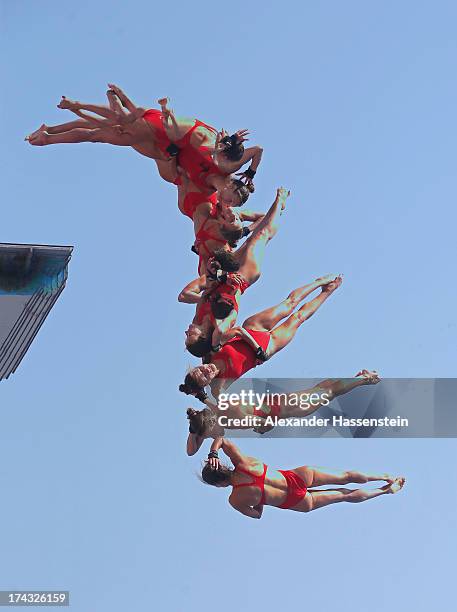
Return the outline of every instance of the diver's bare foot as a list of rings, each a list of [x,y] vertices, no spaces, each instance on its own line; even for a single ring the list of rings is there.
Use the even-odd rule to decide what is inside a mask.
[[[364,369],[356,373],[356,377],[361,377],[365,379],[367,385],[368,384],[376,384],[380,382],[380,377],[377,371],[371,371]]]
[[[114,90],[110,89],[109,88],[106,92],[106,95],[109,101],[115,103],[120,102],[117,95]]]
[[[66,109],[71,110],[80,108],[79,107],[79,103],[75,101],[73,101],[64,96],[62,96],[60,103],[56,106],[61,109]]]
[[[169,97],[166,97],[158,99],[158,103],[162,108],[162,109],[166,108],[169,102],[170,102],[170,98]]]
[[[116,85],[112,83],[108,83],[108,88],[113,91],[120,101],[123,106],[126,107],[126,97],[122,89]]]
[[[122,104],[119,99],[116,93],[113,90],[109,89],[106,92],[106,94],[111,111],[114,112],[117,119],[119,123],[127,122],[127,117],[122,108]]]
[[[330,281],[327,283],[322,284],[322,292],[328,293],[332,293],[333,292],[340,287],[343,281],[343,277],[340,273],[334,280]]]
[[[33,136],[33,140],[31,137],[27,138],[27,139],[31,145],[38,146],[42,146],[48,144],[48,139],[47,139],[49,135],[44,128],[43,130],[34,132]]]
[[[334,281],[338,278],[339,275],[335,274],[328,274],[323,276],[316,279],[315,282],[320,286],[321,286],[325,285]]]
[[[397,477],[393,482],[393,483],[387,486],[386,491],[389,493],[394,494],[400,491],[403,487],[405,483],[405,477]]]
[[[120,96],[124,92],[122,92],[121,88],[116,85],[112,83],[108,83],[108,88],[113,91],[116,95]]]
[[[172,109],[167,106],[170,101],[170,98],[166,97],[167,98],[160,98],[158,101],[159,106],[160,104],[161,110],[166,124],[171,119],[174,114],[173,109]]]
[[[47,130],[47,126],[43,123],[39,128],[24,138],[25,141],[29,141],[31,143],[38,136],[42,133],[42,132]]]

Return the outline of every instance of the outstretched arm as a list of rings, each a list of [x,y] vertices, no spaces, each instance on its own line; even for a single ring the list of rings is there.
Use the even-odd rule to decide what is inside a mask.
[[[221,438],[221,447],[223,451],[230,459],[233,465],[235,466],[244,460],[245,458],[244,456],[238,448],[233,442],[229,440],[225,438]]]
[[[265,219],[265,214],[262,214],[258,219],[251,223],[247,226],[249,231],[249,235],[253,233],[256,229],[263,221],[264,217]]]

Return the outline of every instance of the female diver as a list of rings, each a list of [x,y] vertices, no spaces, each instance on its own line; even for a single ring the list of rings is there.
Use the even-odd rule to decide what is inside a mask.
[[[311,283],[292,291],[286,299],[279,304],[247,318],[242,327],[234,327],[226,332],[223,339],[225,343],[223,347],[213,347],[213,352],[206,356],[204,364],[191,369],[186,376],[183,384],[179,385],[179,390],[189,395],[193,395],[203,402],[208,398],[204,388],[209,385],[212,393],[215,398],[235,381],[252,368],[276,354],[292,341],[299,327],[315,313],[318,309],[342,283],[342,277],[333,275],[317,279]],[[321,290],[318,296],[303,304],[295,313],[295,308],[310,294],[317,289]],[[279,324],[283,319],[287,320]]]
[[[196,453],[206,438],[216,439],[224,436],[226,429],[252,429],[257,433],[264,433],[270,430],[275,426],[268,423],[267,417],[283,419],[295,417],[300,418],[309,416],[320,408],[328,405],[334,399],[364,385],[374,385],[380,382],[380,377],[376,371],[365,370],[358,372],[354,378],[342,379],[327,379],[320,382],[312,388],[297,392],[276,394],[273,402],[264,402],[260,407],[239,403],[235,404],[229,403],[226,409],[222,409],[208,399],[204,401],[208,407],[200,411],[190,408],[186,411],[189,422],[189,434],[187,442],[187,454],[192,455]],[[304,406],[300,405],[303,399]]]
[[[405,484],[405,477],[395,477],[385,473],[369,474],[353,470],[339,471],[307,466],[303,466],[288,470],[281,470],[267,466],[259,459],[242,454],[236,445],[224,438],[220,438],[220,446],[232,463],[233,468],[220,464],[216,449],[210,453],[209,460],[202,469],[201,477],[204,482],[219,488],[232,486],[232,490],[228,501],[233,508],[248,517],[260,519],[265,505],[302,512],[307,512],[321,508],[334,503],[342,502],[359,503],[382,495],[398,493]],[[351,483],[364,484],[375,481],[385,481],[386,485],[373,489],[351,489],[340,486]],[[333,488],[320,490],[315,488],[329,485]]]

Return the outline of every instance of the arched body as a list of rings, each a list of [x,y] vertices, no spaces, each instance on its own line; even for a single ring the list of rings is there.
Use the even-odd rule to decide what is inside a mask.
[[[342,276],[329,275],[316,280],[291,292],[283,302],[247,318],[241,327],[233,327],[224,334],[224,343],[221,348],[208,354],[203,365],[193,368],[186,376],[184,384],[180,386],[180,390],[200,398],[205,396],[204,388],[209,385],[213,395],[216,399],[220,392],[229,387],[232,382],[263,361],[272,357],[290,343],[301,325],[313,315],[318,309],[342,283]],[[306,297],[319,288],[320,292],[316,297],[300,306],[296,312],[293,311]]]
[[[237,429],[252,429],[259,434],[272,430],[277,419],[301,418],[309,416],[321,408],[329,405],[331,401],[337,397],[348,393],[361,386],[377,384],[380,380],[379,376],[376,371],[362,370],[353,378],[341,379],[326,379],[318,383],[314,387],[291,393],[282,393],[271,402],[265,400],[261,405],[227,402],[215,404],[208,399],[205,402],[207,408],[201,411],[188,409],[187,413],[189,421],[189,434],[187,442],[187,451],[189,455],[195,454],[206,438],[216,439],[225,435],[226,430]]]
[[[229,440],[222,438],[219,446],[229,458],[233,467],[229,468],[219,462],[216,448],[210,453],[209,460],[202,471],[202,479],[208,484],[221,488],[232,487],[228,502],[233,508],[246,516],[258,519],[262,517],[264,506],[270,506],[302,512],[307,512],[339,502],[359,503],[382,495],[396,493],[404,486],[405,478],[391,476],[385,473],[368,474],[353,470],[340,471],[308,466],[302,466],[286,470],[279,469],[265,464],[257,458],[245,455]],[[364,484],[372,481],[384,481],[386,485],[375,489],[347,489],[340,486],[352,483]],[[336,485],[335,488],[323,490],[316,489],[316,487]]]
[[[108,96],[109,106],[86,104],[63,97],[58,108],[68,109],[78,115],[78,120],[55,126],[42,125],[26,138],[32,145],[41,146],[53,144],[88,142],[106,143],[118,146],[130,146],[141,154],[158,161],[175,163],[178,157],[178,163],[195,185],[209,193],[220,189],[226,178],[251,161],[250,168],[242,175],[247,182],[251,182],[261,161],[262,147],[251,147],[244,149],[243,142],[246,138],[247,130],[240,130],[230,138],[198,119],[177,118],[167,106],[167,99],[160,99],[161,110],[137,107],[117,85],[109,84]],[[97,117],[86,113],[97,113]]]

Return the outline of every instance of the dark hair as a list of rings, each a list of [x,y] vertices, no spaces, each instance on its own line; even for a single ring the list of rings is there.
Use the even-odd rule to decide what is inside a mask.
[[[207,398],[207,395],[203,388],[198,385],[190,373],[188,373],[184,380],[184,384],[179,384],[179,391],[180,391],[188,395],[193,395],[202,402],[204,403]]]
[[[211,309],[212,313],[216,319],[225,319],[232,312],[234,308],[233,303],[223,300],[217,299],[211,301]]]
[[[220,227],[220,231],[221,235],[225,238],[228,243],[230,247],[235,248],[239,240],[243,238],[246,234],[245,235],[245,230],[249,230],[248,228],[232,229],[233,230],[222,227]]]
[[[214,259],[219,263],[223,271],[230,273],[233,272],[238,272],[240,265],[232,253],[224,249],[217,249],[213,254]]]
[[[207,338],[202,336],[200,336],[196,341],[190,344],[186,344],[186,348],[193,356],[198,357],[203,357],[211,351],[211,337]]]
[[[199,411],[189,408],[187,411],[187,417],[189,421],[189,432],[199,436],[203,437],[208,429],[214,424],[215,420],[215,416],[210,409],[204,409]]]
[[[244,149],[244,145],[239,141],[236,133],[230,136],[226,136],[222,138],[221,142],[224,146],[223,155],[228,159],[235,162],[239,161],[243,157]]]
[[[224,465],[220,464],[217,470],[213,469],[207,462],[202,469],[201,475],[202,479],[205,483],[210,485],[225,484],[230,484],[230,477],[232,470]]]
[[[241,200],[241,205],[243,205],[248,199],[251,193],[255,192],[255,186],[251,183],[246,184],[239,179],[231,179],[231,180],[236,192],[239,196]]]

